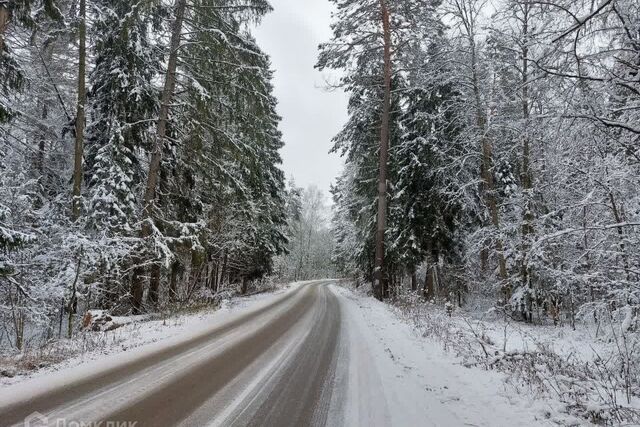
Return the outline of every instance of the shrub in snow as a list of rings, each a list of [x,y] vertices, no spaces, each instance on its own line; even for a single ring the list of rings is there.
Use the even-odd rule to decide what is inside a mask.
[[[492,321],[473,320],[461,311],[453,318],[448,305],[444,307],[406,297],[393,301],[400,315],[412,322],[424,336],[440,341],[445,349],[459,356],[466,366],[498,370],[506,374],[508,383],[517,391],[529,393],[563,403],[565,413],[596,423],[608,424],[640,423],[640,335],[627,329],[629,317],[608,316],[611,321],[603,322],[598,337],[592,338],[597,329],[594,324],[589,331],[583,330],[577,342],[567,341],[577,351],[568,351],[562,339],[550,336],[563,331],[555,328],[525,327],[497,318]]]

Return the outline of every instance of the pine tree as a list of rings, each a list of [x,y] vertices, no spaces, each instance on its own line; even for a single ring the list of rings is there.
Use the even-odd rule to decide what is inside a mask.
[[[86,177],[88,190],[88,201],[89,223],[94,232],[105,233],[109,236],[132,237],[137,219],[138,197],[143,177],[142,154],[150,149],[151,138],[148,120],[156,114],[158,94],[153,82],[161,60],[160,48],[150,34],[153,29],[160,30],[160,17],[163,12],[162,6],[155,6],[147,2],[105,1],[94,3],[95,15],[91,32],[94,42],[92,47],[95,63],[89,78],[88,104],[89,120],[87,131]],[[134,250],[134,246],[130,244],[130,251]]]
[[[406,109],[402,118],[403,136],[392,154],[397,160],[398,173],[391,215],[394,228],[390,231],[393,238],[392,250],[397,253],[398,260],[411,274],[415,274],[418,267],[426,260],[429,268],[439,268],[441,258],[450,262],[459,260],[456,238],[456,227],[462,222],[460,202],[450,190],[455,185],[446,166],[455,150],[457,134],[456,121],[451,110],[446,109],[452,97],[456,96],[450,84],[442,86],[435,85],[429,89],[412,89],[406,98]]]
[[[246,280],[262,277],[272,269],[272,257],[285,249],[284,177],[278,167],[280,160],[281,136],[277,128],[279,118],[275,112],[275,100],[272,95],[270,64],[248,32],[247,25],[269,10],[266,3],[259,1],[239,5],[234,2],[214,1],[195,1],[186,3],[183,31],[189,42],[177,52],[179,78],[175,81],[174,97],[167,121],[157,184],[149,181],[154,172],[150,169],[146,190],[158,184],[162,190],[155,210],[163,215],[153,215],[150,222],[160,234],[153,237],[156,248],[167,244],[173,253],[172,269],[183,267],[190,271],[191,281],[206,275],[208,287],[215,291],[223,280],[239,278]],[[155,295],[160,275],[154,273],[149,295]],[[155,269],[159,268],[161,260],[155,258]],[[138,290],[144,284],[134,284]]]
[[[320,46],[318,69],[331,68],[345,70],[345,75],[339,84],[351,94],[350,119],[343,132],[337,139],[337,146],[342,145],[345,152],[354,157],[355,150],[349,146],[360,146],[357,141],[363,137],[357,133],[369,134],[371,126],[376,132],[378,142],[367,154],[378,159],[376,194],[373,199],[377,201],[375,235],[373,278],[375,294],[380,300],[389,294],[388,280],[392,277],[390,260],[385,260],[385,247],[388,209],[387,202],[390,182],[393,178],[393,159],[389,159],[389,146],[393,147],[394,121],[392,116],[394,102],[392,90],[396,97],[402,88],[400,73],[393,73],[395,68],[401,69],[409,63],[412,50],[439,31],[440,25],[434,17],[435,4],[431,2],[416,2],[390,3],[373,0],[336,0],[337,12],[333,26],[334,36],[333,40]],[[380,109],[371,115],[371,104]],[[365,132],[353,131],[359,127],[367,128]],[[356,110],[355,105],[362,105],[363,111]],[[369,97],[368,101],[362,102],[362,97]],[[361,160],[351,159],[357,163]]]
[[[90,194],[89,207],[94,227],[126,233],[131,233],[142,170],[139,154],[141,150],[149,150],[150,142],[148,120],[156,111],[157,91],[154,87],[152,81],[161,59],[158,49],[154,46],[149,33],[149,26],[155,24],[154,14],[159,11],[148,8],[144,2],[139,3],[106,1],[95,5],[96,15],[93,26],[95,65],[89,77],[89,89],[88,98],[90,118],[87,134],[87,176]]]

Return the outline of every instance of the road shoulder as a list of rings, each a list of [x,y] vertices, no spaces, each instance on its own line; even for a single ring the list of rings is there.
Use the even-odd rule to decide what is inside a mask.
[[[359,372],[350,372],[349,401],[346,417],[350,425],[394,425],[449,426],[476,425],[509,426],[554,425],[544,417],[544,404],[507,388],[502,374],[477,368],[465,368],[455,357],[443,351],[440,345],[418,335],[412,327],[393,313],[387,305],[367,296],[358,295],[343,287],[332,285],[332,290],[339,295],[345,327],[351,329],[349,334],[352,364],[351,369]],[[379,382],[380,387],[373,387],[373,382]],[[362,419],[365,415],[374,419]],[[383,390],[378,394],[372,390]]]
[[[111,331],[82,331],[73,339],[56,340],[55,347],[66,347],[63,358],[57,358],[54,362],[44,363],[49,359],[48,352],[60,350],[56,348],[15,355],[15,358],[33,358],[33,369],[18,373],[11,377],[0,377],[0,402],[6,398],[5,390],[10,386],[36,382],[42,378],[65,377],[78,377],[78,371],[87,374],[118,363],[124,363],[144,353],[158,350],[184,342],[232,319],[267,305],[298,288],[299,283],[292,283],[275,291],[226,300],[218,307],[206,307],[194,312],[174,314],[165,318],[130,323]],[[10,367],[0,366],[3,370]]]

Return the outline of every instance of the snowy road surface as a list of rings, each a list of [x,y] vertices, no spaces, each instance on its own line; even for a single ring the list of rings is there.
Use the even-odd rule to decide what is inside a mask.
[[[327,281],[302,285],[242,312],[229,315],[226,321],[194,336],[150,346],[30,380],[0,390],[0,425],[24,425],[25,418],[37,411],[49,425],[68,426],[95,421],[136,422],[136,426],[386,426],[542,425],[533,410],[518,400],[510,401],[501,390],[501,379],[484,372],[462,368],[438,350],[422,343],[382,305],[373,300],[359,298]]]

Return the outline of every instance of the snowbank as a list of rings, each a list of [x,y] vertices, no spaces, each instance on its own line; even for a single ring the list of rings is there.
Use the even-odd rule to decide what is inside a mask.
[[[596,333],[586,328],[578,328],[575,332],[568,327],[534,326],[500,319],[484,320],[476,313],[454,312],[451,318],[443,307],[421,301],[414,295],[397,299],[391,305],[385,304],[394,313],[393,322],[410,325],[413,335],[429,346],[425,348],[426,355],[433,353],[434,341],[447,354],[444,358],[455,357],[460,367],[468,368],[467,373],[476,382],[482,377],[500,375],[501,380],[496,389],[504,389],[510,398],[535,399],[531,404],[543,417],[561,425],[583,425],[587,422],[610,425],[631,424],[640,426],[640,391],[638,387],[637,362],[632,358],[639,352],[637,335],[632,339],[628,335]],[[360,288],[351,295],[365,308],[381,303],[367,296],[369,290]],[[395,346],[389,345],[391,352]]]
[[[280,295],[296,288],[301,283],[292,283],[273,292],[230,298],[223,301],[218,308],[207,307],[193,313],[185,313],[171,316],[149,315],[123,317],[111,316],[100,310],[92,311],[91,318],[87,318],[86,328],[72,339],[60,339],[54,340],[44,347],[36,350],[22,353],[0,359],[0,386],[19,383],[31,378],[38,378],[54,372],[61,371],[87,363],[105,358],[150,344],[168,345],[177,340],[184,340],[202,333],[229,316],[238,315],[268,302]]]

